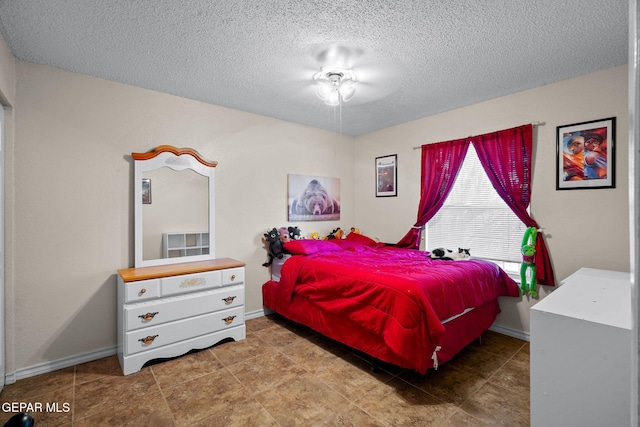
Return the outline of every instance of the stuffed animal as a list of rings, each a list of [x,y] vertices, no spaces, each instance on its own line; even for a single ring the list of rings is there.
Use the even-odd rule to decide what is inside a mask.
[[[323,238],[323,240],[342,239],[344,235],[344,231],[339,227],[335,229],[331,232],[331,233]]]
[[[310,239],[315,240],[320,240],[320,236],[318,232],[312,232],[309,236]]]
[[[351,226],[350,232],[356,234],[361,234],[360,230],[358,228],[352,227]]]
[[[282,227],[278,229],[278,230],[280,237],[280,239],[283,244],[288,243],[291,239],[289,232],[289,231],[286,227]]]
[[[265,242],[268,246],[268,261],[262,264],[263,266],[267,267],[271,265],[274,258],[282,259],[284,255],[283,244],[280,239],[280,235],[277,229],[275,227],[263,235]]]
[[[288,227],[288,231],[291,239],[294,240],[298,240],[302,239],[301,231],[297,226],[295,227]]]
[[[523,237],[521,251],[523,260],[521,266],[520,274],[521,282],[521,290],[523,294],[529,293],[532,298],[536,298],[538,295],[536,289],[536,276],[535,255],[536,251],[535,247],[537,234],[538,230],[534,227],[528,227]],[[527,283],[527,271],[529,268],[531,272],[531,279],[529,283]]]

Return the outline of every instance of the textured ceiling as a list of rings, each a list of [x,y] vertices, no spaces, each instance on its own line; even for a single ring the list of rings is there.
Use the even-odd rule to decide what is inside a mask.
[[[343,2],[287,0],[0,0],[0,31],[16,58],[218,105],[352,135],[357,135],[553,82],[628,63],[628,0],[376,0]],[[359,80],[354,98],[342,106],[342,117],[316,97],[311,77],[324,65],[336,65],[334,53],[357,73]]]

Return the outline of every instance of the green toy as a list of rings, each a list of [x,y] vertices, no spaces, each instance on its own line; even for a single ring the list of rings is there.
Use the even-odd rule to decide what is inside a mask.
[[[530,293],[528,294],[535,299],[538,295],[536,291],[536,271],[535,260],[537,228],[533,227],[528,227],[524,234],[521,248],[522,258],[523,259],[520,272],[521,280],[521,290],[523,294]],[[531,268],[531,279],[529,285],[527,282],[527,269]]]

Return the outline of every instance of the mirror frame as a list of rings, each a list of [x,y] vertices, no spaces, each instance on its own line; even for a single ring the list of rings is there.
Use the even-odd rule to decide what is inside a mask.
[[[135,268],[182,263],[215,259],[215,168],[218,163],[214,161],[205,161],[195,150],[188,148],[178,148],[167,145],[161,145],[145,153],[131,153],[134,163],[134,205],[135,227]],[[190,169],[209,179],[208,193],[209,203],[209,254],[203,255],[186,256],[177,258],[164,258],[148,260],[143,259],[142,177],[145,172],[155,170],[164,167],[168,167],[176,171]]]

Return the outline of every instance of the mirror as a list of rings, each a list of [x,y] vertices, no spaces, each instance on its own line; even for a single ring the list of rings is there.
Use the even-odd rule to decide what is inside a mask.
[[[205,260],[215,258],[214,243],[214,169],[218,162],[206,162],[195,150],[168,146],[160,146],[146,153],[131,153],[134,161],[135,253],[135,268],[142,267]]]
[[[209,213],[208,192],[209,180],[190,169],[175,171],[167,167],[163,167],[142,174],[143,184],[142,224],[143,260],[149,260],[190,255],[199,255],[208,250],[209,246],[204,244],[208,242],[209,227],[208,220]],[[143,193],[147,189],[147,196]]]

